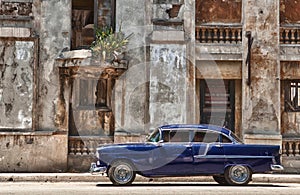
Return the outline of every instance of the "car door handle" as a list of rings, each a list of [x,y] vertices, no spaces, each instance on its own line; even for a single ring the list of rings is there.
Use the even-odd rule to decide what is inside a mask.
[[[224,147],[220,144],[216,144],[215,147],[220,148]]]

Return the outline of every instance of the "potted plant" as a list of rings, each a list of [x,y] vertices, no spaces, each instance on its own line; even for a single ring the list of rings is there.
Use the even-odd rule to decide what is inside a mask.
[[[99,28],[95,29],[95,39],[92,43],[90,48],[91,48],[93,56],[98,59],[102,63],[107,63],[120,62],[124,57],[124,53],[130,37],[132,34],[128,35],[130,36],[124,36],[126,35],[122,32],[121,31],[121,27],[118,32],[114,32],[112,28],[110,27],[101,27],[103,28]]]

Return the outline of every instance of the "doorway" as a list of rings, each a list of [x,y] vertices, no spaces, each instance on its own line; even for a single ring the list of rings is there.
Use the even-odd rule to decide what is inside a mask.
[[[200,82],[200,123],[216,125],[228,128],[234,132],[235,130],[235,80],[213,79],[201,79]]]

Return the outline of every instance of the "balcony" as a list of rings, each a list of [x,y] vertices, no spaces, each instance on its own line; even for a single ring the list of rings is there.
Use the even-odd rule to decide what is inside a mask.
[[[284,25],[280,27],[280,32],[279,36],[280,44],[280,60],[283,61],[299,61],[300,59],[300,52],[299,48],[300,44],[300,26],[292,25]]]
[[[281,27],[280,28],[280,44],[300,44],[300,26],[283,26]]]
[[[216,43],[237,44],[241,44],[242,40],[242,27],[239,23],[238,25],[204,25],[196,26],[195,33],[195,37],[198,42],[203,43]]]
[[[221,24],[206,24],[202,25],[196,26],[195,30],[196,48],[195,46],[196,54],[196,60],[215,60],[236,61],[242,61],[242,24],[231,24],[227,25]]]
[[[300,139],[284,138],[282,142],[282,156],[286,157],[287,156],[291,157],[300,156]]]

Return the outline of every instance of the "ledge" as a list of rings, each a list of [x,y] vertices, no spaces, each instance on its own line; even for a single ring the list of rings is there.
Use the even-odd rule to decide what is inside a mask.
[[[24,38],[22,37],[27,38],[31,37],[31,30],[30,28],[18,27],[0,27],[0,37],[9,37]]]
[[[249,144],[256,144],[273,145],[279,145],[281,148],[282,142],[282,135],[276,134],[244,134],[243,138],[244,142],[244,143]]]
[[[155,25],[170,26],[174,26],[183,25],[184,21],[182,20],[175,19],[177,20],[172,19],[166,20],[168,19],[152,19],[152,23]]]
[[[184,36],[184,32],[182,31],[154,31],[152,35],[152,41],[160,41],[177,42],[183,42],[185,41]]]
[[[225,44],[217,43],[196,43],[195,48],[196,55],[196,60],[226,60],[231,61],[229,60],[236,61],[241,61],[243,60],[242,55],[242,45],[240,44],[233,44],[223,43]]]
[[[300,44],[280,44],[280,61],[300,61]]]
[[[97,136],[68,136],[69,140],[72,141],[72,140],[74,141],[78,140],[87,141],[104,141],[108,140],[112,141],[113,140],[113,136],[104,135],[101,135]]]
[[[74,50],[61,52],[61,53],[57,59],[58,60],[77,59],[82,59],[89,58],[93,55],[92,54],[91,50],[86,49],[82,49],[80,50]]]
[[[30,21],[34,19],[34,17],[32,16],[22,16],[6,15],[0,15],[0,20],[4,20],[19,21]]]
[[[47,136],[56,135],[58,134],[67,135],[67,132],[61,131],[34,131],[18,130],[0,130],[0,136],[16,136],[14,135],[19,136]]]

